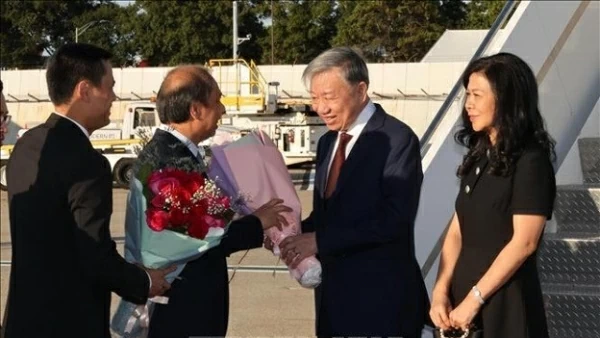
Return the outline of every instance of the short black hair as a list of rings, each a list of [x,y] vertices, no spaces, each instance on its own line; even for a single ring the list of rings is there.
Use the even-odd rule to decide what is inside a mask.
[[[108,51],[93,45],[81,43],[68,43],[59,48],[51,57],[47,65],[46,74],[46,78],[49,96],[54,105],[58,105],[67,103],[71,100],[73,92],[77,84],[83,80],[88,80],[95,86],[100,87],[102,78],[105,74],[105,68],[103,62],[111,59],[113,54]]]
[[[197,66],[192,71],[188,72],[189,78],[185,83],[174,88],[168,84],[168,80],[174,72],[182,71],[178,68],[175,68],[168,73],[157,95],[156,104],[159,118],[162,124],[175,123],[182,123],[190,119],[190,108],[193,103],[199,103],[206,106],[210,104],[210,99],[211,95],[214,91],[218,87],[214,79],[207,69]]]
[[[3,92],[3,83],[0,79],[0,92]]]

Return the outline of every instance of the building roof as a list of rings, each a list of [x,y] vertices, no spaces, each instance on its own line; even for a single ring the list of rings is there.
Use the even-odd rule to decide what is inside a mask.
[[[434,45],[423,58],[420,62],[469,62],[475,52],[482,42],[488,31],[489,30],[446,30]],[[496,37],[500,37],[504,34],[504,30],[500,30]]]

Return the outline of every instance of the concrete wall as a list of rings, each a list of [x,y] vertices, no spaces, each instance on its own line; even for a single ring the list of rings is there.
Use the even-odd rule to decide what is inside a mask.
[[[464,61],[454,63],[406,63],[368,64],[371,82],[369,93],[375,102],[382,104],[388,113],[404,121],[412,127],[418,135],[422,134],[431,119],[443,102],[444,95],[448,93],[466,66]],[[45,70],[20,70],[18,71],[4,71],[0,73],[9,110],[13,118],[5,144],[15,143],[17,129],[44,121],[54,108],[49,101],[45,77]],[[162,67],[158,68],[114,68],[113,73],[116,81],[115,92],[121,100],[113,103],[111,119],[117,121],[121,120],[126,105],[135,100],[148,99],[156,93],[165,75],[171,68]],[[276,81],[280,82],[279,91],[280,97],[284,98],[288,95],[308,98],[308,94],[300,79],[306,65],[267,65],[258,67],[267,82]],[[408,96],[405,98],[400,92]]]
[[[439,99],[421,100],[389,99],[377,99],[376,97],[372,100],[380,105],[391,115],[408,124],[415,132],[418,136],[422,135],[432,119],[435,115],[443,102]],[[15,144],[17,132],[21,128],[34,126],[44,121],[50,114],[53,110],[52,104],[48,102],[32,103],[20,103],[12,102],[7,104],[12,118],[4,144]],[[113,122],[120,122],[127,105],[133,101],[117,101],[113,103],[111,118]]]
[[[425,95],[423,90],[431,95],[441,95],[448,92],[466,65],[466,62],[452,62],[448,63],[402,63],[368,64],[371,82],[369,90],[386,95],[399,95],[398,89],[408,95]],[[150,97],[157,91],[164,76],[171,68],[166,66],[155,68],[114,68],[113,73],[116,82],[115,87],[115,93],[123,100],[138,99],[134,93],[142,97]],[[4,84],[4,92],[9,102],[16,99],[36,101],[33,97],[44,100],[48,100],[48,92],[45,79],[45,70],[10,70],[1,72],[0,77]],[[301,81],[301,77],[306,65],[265,65],[258,68],[267,81],[280,81],[280,89],[285,91],[292,95],[308,96],[306,90]]]

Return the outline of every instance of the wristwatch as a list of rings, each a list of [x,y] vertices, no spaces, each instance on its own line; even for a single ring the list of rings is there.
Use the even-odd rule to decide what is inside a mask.
[[[482,296],[482,294],[480,290],[478,289],[476,285],[472,287],[472,290],[475,297],[482,306],[485,302]]]

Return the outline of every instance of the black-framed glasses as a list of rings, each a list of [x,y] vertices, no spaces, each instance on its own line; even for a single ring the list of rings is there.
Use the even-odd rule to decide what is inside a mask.
[[[11,120],[11,115],[7,114],[2,114],[0,118],[0,125],[4,126],[9,124]]]

